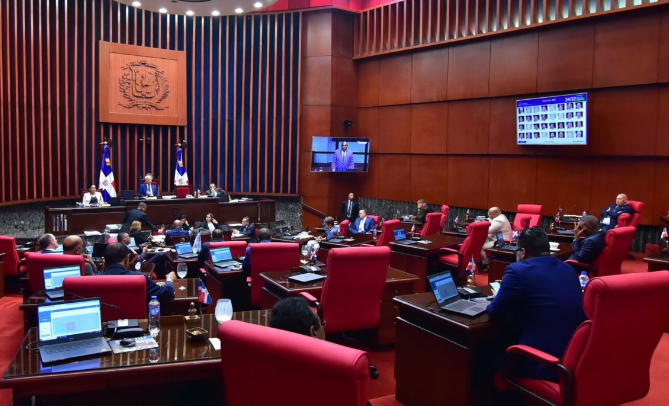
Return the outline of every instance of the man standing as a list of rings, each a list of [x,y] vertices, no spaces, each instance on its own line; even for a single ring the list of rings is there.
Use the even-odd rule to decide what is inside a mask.
[[[83,254],[83,249],[84,245],[81,237],[74,235],[69,235],[63,242],[63,255],[82,255],[85,260],[85,275],[95,275],[97,272],[97,268],[91,257],[87,254]]]
[[[160,230],[150,222],[146,213],[147,206],[145,202],[140,202],[137,209],[134,209],[128,212],[125,217],[120,232],[124,232],[129,233],[131,225],[133,221],[139,221],[143,225],[150,228],[153,232],[157,232]]]
[[[332,161],[331,168],[332,172],[347,172],[345,171],[355,170],[355,164],[353,155],[353,151],[348,150],[348,144],[345,140],[341,146],[341,148],[336,150],[333,156]]]
[[[342,203],[342,220],[349,220],[349,222],[353,223],[355,219],[355,214],[359,212],[359,205],[354,199],[354,193],[352,192],[348,194],[348,199]]]
[[[577,261],[582,263],[593,264],[605,247],[605,243],[606,231],[601,230],[597,218],[591,215],[585,215],[578,223],[574,231],[574,236],[572,245],[573,249],[573,253],[569,259]],[[581,237],[585,238],[581,241]]]
[[[602,220],[601,218],[600,225],[601,229],[605,231],[615,228],[618,222],[618,218],[621,214],[626,213],[632,215],[634,212],[633,208],[627,204],[628,200],[626,194],[619,194],[616,198],[616,203],[611,205],[606,209],[601,212]]]
[[[425,225],[427,214],[434,212],[434,210],[428,206],[424,199],[419,199],[417,202],[417,215],[411,215],[410,217],[411,219],[419,221],[421,225]]]
[[[374,219],[367,217],[367,214],[365,210],[359,210],[359,217],[351,227],[350,225],[349,231],[353,234],[364,234],[371,233],[375,229],[376,225]]]
[[[545,233],[537,226],[521,231],[518,241],[517,261],[506,268],[499,291],[487,310],[490,321],[497,323],[512,323],[520,327],[520,340],[515,344],[526,345],[549,354],[557,358],[561,358],[575,330],[586,318],[582,308],[582,294],[578,276],[570,266],[550,255],[549,241]],[[557,374],[539,362],[520,360],[518,372],[522,377],[542,379],[558,382]]]
[[[483,249],[481,253],[481,260],[485,266],[488,262],[487,256],[484,249],[492,248],[497,240],[497,235],[500,231],[504,240],[508,241],[512,240],[513,236],[512,226],[506,217],[497,206],[489,209],[488,214],[489,220],[491,224],[488,231],[488,235],[486,241],[483,246]]]

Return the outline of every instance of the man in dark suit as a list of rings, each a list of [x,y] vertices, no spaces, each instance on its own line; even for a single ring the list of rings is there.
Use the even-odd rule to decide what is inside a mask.
[[[245,216],[242,220],[242,227],[238,230],[233,230],[233,237],[239,237],[244,235],[250,238],[250,242],[253,243],[257,241],[256,238],[255,229],[254,225],[250,223],[250,218]]]
[[[144,183],[140,184],[139,189],[139,197],[158,197],[158,191],[157,186],[152,184],[154,178],[150,175],[146,175],[144,179]]]
[[[428,206],[424,199],[419,199],[417,202],[417,215],[411,215],[410,218],[420,222],[423,226],[425,223],[427,214],[434,212],[434,210]]]
[[[250,246],[247,246],[245,256],[242,265],[242,270],[246,276],[251,276],[251,251]],[[271,243],[271,231],[266,228],[260,228],[258,235],[259,243]]]
[[[54,234],[47,233],[43,235],[38,239],[38,243],[40,250],[37,252],[42,253],[53,253],[57,252],[59,245]]]
[[[355,170],[355,163],[353,153],[352,151],[348,150],[348,144],[345,140],[341,146],[341,148],[336,150],[332,158],[331,168],[332,172],[342,172],[351,171]]]
[[[131,224],[135,221],[139,221],[143,225],[150,228],[153,232],[157,232],[160,230],[150,222],[146,213],[147,204],[143,202],[140,202],[137,209],[134,209],[128,212],[125,217],[120,232],[124,232],[129,233]]]
[[[220,229],[214,229],[211,233],[211,241],[203,243],[200,250],[198,254],[198,268],[201,268],[204,264],[204,262],[210,259],[210,242],[223,242],[223,231]]]
[[[367,217],[367,214],[365,210],[359,210],[359,217],[352,226],[349,227],[349,232],[353,234],[366,234],[371,233],[375,229],[376,225],[374,219]]]
[[[601,230],[597,218],[591,215],[585,215],[578,223],[576,227],[572,245],[573,249],[573,253],[569,259],[577,261],[582,263],[593,264],[605,247],[605,241],[606,231]],[[581,241],[581,237],[585,238]]]
[[[172,245],[172,237],[185,237],[190,235],[189,230],[184,230],[182,221],[177,219],[173,223],[172,228],[166,232],[166,241],[165,241],[167,245]]]
[[[545,233],[538,226],[521,231],[518,241],[517,261],[506,268],[499,291],[487,310],[489,318],[493,323],[512,323],[520,328],[520,339],[513,344],[527,345],[557,357],[561,358],[575,330],[586,318],[582,308],[582,295],[578,276],[571,267],[558,259],[551,256],[549,241]],[[557,381],[557,375],[542,364],[522,359],[518,366],[519,376]]]
[[[354,193],[350,192],[347,199],[342,204],[342,220],[349,220],[352,224],[355,220],[356,216],[359,211],[359,205],[354,199]]]
[[[212,197],[216,197],[226,199],[224,200],[229,201],[229,197],[223,189],[217,187],[215,183],[211,183],[206,191],[207,196]]]
[[[120,232],[117,239],[119,243],[125,244],[129,254],[135,254],[126,262],[126,266],[139,271],[143,263],[146,262],[155,264],[154,271],[157,276],[162,279],[172,268],[166,253],[162,252],[155,253],[149,260],[147,254],[148,248],[145,246],[141,248],[135,247],[134,248],[130,246],[131,238],[129,234],[122,232]]]
[[[600,225],[601,229],[605,231],[615,228],[618,222],[618,218],[622,213],[634,214],[633,208],[627,204],[628,200],[626,194],[619,194],[616,198],[616,203],[611,205],[606,209],[601,212],[602,220],[601,218]]]

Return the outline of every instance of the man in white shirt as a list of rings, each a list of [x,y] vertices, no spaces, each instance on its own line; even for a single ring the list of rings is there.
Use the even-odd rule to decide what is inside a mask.
[[[488,212],[488,216],[491,224],[488,231],[487,239],[483,246],[483,249],[481,253],[481,259],[483,264],[485,265],[489,262],[485,253],[485,249],[492,248],[497,240],[497,233],[501,231],[504,241],[510,241],[513,237],[512,227],[509,221],[498,207],[491,207]]]
[[[88,206],[94,204],[98,205],[104,203],[103,198],[101,193],[97,191],[95,185],[91,185],[88,192],[84,193],[82,201],[83,206]]]

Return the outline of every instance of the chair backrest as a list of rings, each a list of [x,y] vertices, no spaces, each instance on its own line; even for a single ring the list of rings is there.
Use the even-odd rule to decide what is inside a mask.
[[[251,301],[253,306],[260,306],[261,302],[261,296],[264,285],[263,279],[258,275],[263,272],[280,271],[284,271],[289,270],[300,265],[300,245],[296,243],[256,243],[250,244],[251,258]]]
[[[324,283],[321,296],[322,316],[326,323],[325,331],[329,333],[360,330],[378,327],[380,320],[380,309],[391,252],[389,247],[352,247],[346,248],[330,249],[327,261],[328,276]]]
[[[170,236],[170,240],[172,245],[174,245],[182,243],[190,242],[190,236]]]
[[[316,403],[320,406],[367,406],[367,393],[369,382],[369,359],[366,352],[283,330],[233,320],[222,324],[218,330],[218,337],[221,342],[221,358],[226,400],[228,406],[266,405],[287,406],[309,406]],[[263,390],[258,390],[258,382],[263,382]],[[254,379],[248,379],[249,374],[253,375]]]
[[[346,236],[348,233],[350,222],[349,220],[343,220],[339,225],[339,235],[344,236]]]
[[[201,233],[200,236],[200,240],[201,244],[205,243],[206,242],[210,242],[211,240],[211,233]]]
[[[182,186],[175,186],[175,190],[177,198],[185,198],[190,192],[190,186],[184,185],[180,185]]]
[[[516,215],[512,226],[513,230],[517,230],[519,235],[522,230],[523,230],[530,227],[529,225],[530,225],[532,219],[531,215],[518,213]]]
[[[68,255],[52,254],[32,253],[26,257],[26,266],[29,277],[30,287],[33,293],[41,291],[45,289],[44,282],[44,269],[47,268],[74,265],[79,265],[81,269],[81,275],[85,275],[85,262],[82,255]]]
[[[620,274],[623,261],[631,249],[632,244],[636,231],[636,227],[617,227],[606,232],[606,246],[594,262],[594,271],[597,276],[602,276]]]
[[[634,213],[632,214],[629,226],[636,227],[637,227],[640,222],[642,213],[643,213],[645,207],[645,203],[640,201],[630,201],[628,200],[627,204],[631,206],[634,211]]]
[[[210,250],[217,248],[230,247],[231,255],[235,258],[242,257],[246,255],[247,241],[223,241],[221,242],[210,242]]]
[[[521,214],[529,216],[530,218],[529,226],[524,228],[540,226],[542,218],[542,205],[528,204],[519,204],[517,207],[517,216]],[[518,228],[514,219],[514,223],[513,227],[517,229]],[[517,225],[520,226],[520,224]]]
[[[426,217],[426,222],[421,231],[420,234],[423,237],[431,235],[439,234],[443,228],[440,225],[440,221],[443,215],[442,213],[429,213]]]
[[[620,214],[617,220],[617,223],[616,228],[621,227],[625,227],[630,226],[631,221],[633,216],[628,213],[623,213],[621,214]]]
[[[77,300],[77,296],[88,298],[99,297],[102,303],[113,305],[119,307],[122,313],[110,306],[102,306],[102,322],[124,318],[147,319],[147,308],[146,277],[142,275],[97,275],[91,276],[74,278],[70,277],[64,279],[63,286],[66,300]],[[68,297],[68,293],[72,293],[76,296]]]
[[[1,260],[4,264],[4,272],[5,276],[18,276],[20,272],[19,271],[19,259],[18,254],[16,250],[16,241],[15,237],[4,236],[0,236],[0,253],[5,253]]]
[[[368,215],[369,218],[373,219],[375,223],[375,227],[378,227],[380,223],[380,216],[376,215]]]
[[[590,281],[585,289],[583,302],[585,314],[591,319],[582,324],[575,332],[565,352],[562,362],[573,374],[575,385],[575,405],[609,405],[620,404],[643,398],[648,393],[650,384],[649,373],[651,359],[669,319],[669,271],[661,271],[650,273],[633,273],[595,278]]]
[[[450,207],[447,205],[442,205],[441,208],[442,217],[440,219],[440,226],[442,230],[446,224],[450,210]]]
[[[390,243],[395,241],[394,230],[401,228],[401,221],[397,219],[388,220],[383,223],[382,228],[382,233],[378,238],[376,242],[376,246],[389,246]]]
[[[488,230],[491,222],[485,221],[483,222],[475,222],[468,225],[467,230],[468,237],[463,242],[460,249],[463,259],[461,262],[458,274],[460,279],[463,280],[466,276],[465,268],[473,256],[476,265],[481,261],[481,251],[488,235]]]

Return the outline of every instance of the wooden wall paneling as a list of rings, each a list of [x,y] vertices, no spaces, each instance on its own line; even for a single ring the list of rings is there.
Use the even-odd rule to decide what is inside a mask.
[[[404,106],[381,107],[378,111],[378,125],[377,146],[376,150],[380,153],[393,153],[398,154],[410,152],[411,136],[411,106],[403,105]]]
[[[331,110],[330,106],[312,106],[304,105],[302,108],[300,142],[300,151],[303,152],[311,151],[311,142],[313,136],[330,136],[330,118]]]
[[[658,75],[658,82],[669,82],[669,8],[665,8],[661,13],[660,28],[659,52]]]
[[[504,211],[516,211],[517,203],[533,203],[536,199],[537,158],[533,157],[504,157],[492,156],[490,160],[489,191],[488,202],[489,206],[495,206],[499,207]]]
[[[498,38],[491,42],[490,73],[490,96],[497,96],[515,94],[524,94],[536,92],[537,75],[538,31],[519,35],[511,35]]]
[[[341,57],[332,57],[333,70],[332,101],[332,105],[349,106],[358,106],[358,76],[355,62],[351,58]]]
[[[411,55],[406,54],[402,55],[396,55],[384,58],[379,61],[379,105],[385,105],[406,104],[410,103],[411,93]]]
[[[402,201],[406,201],[410,193],[412,175],[411,174],[411,156],[406,154],[400,154],[386,155],[382,154],[375,156],[376,165],[377,167],[375,171],[377,184],[377,192],[375,196],[382,199]]]
[[[330,202],[328,198],[321,198],[317,197],[305,196],[303,199],[303,203],[328,214],[339,215],[341,214],[337,213],[329,213],[329,206]],[[312,230],[318,227],[322,227],[322,223],[323,219],[319,216],[307,210],[303,210],[302,226],[304,230],[309,226]]]
[[[655,161],[655,170],[654,201],[654,209],[648,222],[650,224],[659,224],[658,216],[667,216],[669,213],[669,188],[667,188],[667,179],[669,179],[669,160],[663,158]],[[630,197],[633,201],[638,199]],[[646,211],[650,211],[647,208]]]
[[[489,88],[490,60],[490,41],[484,40],[449,47],[448,81],[447,98],[450,100],[472,98],[487,97]]]
[[[488,197],[489,167],[490,159],[486,156],[448,156],[447,173],[448,184],[447,193],[447,199],[445,203],[451,206],[482,209],[488,209]]]
[[[447,154],[447,135],[448,103],[431,103],[429,104],[418,104],[412,105],[411,122],[411,147],[410,152],[413,154]]]
[[[410,195],[407,200],[414,202],[420,199],[424,199],[431,204],[445,204],[447,197],[447,192],[448,178],[447,174],[448,166],[448,156],[431,156],[411,155],[411,164]]]
[[[358,112],[358,117],[357,136],[364,137],[370,138],[370,152],[373,154],[379,152],[379,108],[375,107],[371,108],[360,108]],[[355,122],[354,127],[355,129]]]
[[[600,212],[610,205],[615,203],[615,197],[620,193],[626,193],[629,199],[642,201],[647,204],[641,219],[642,224],[656,225],[658,221],[653,214],[655,209],[653,203],[656,180],[655,163],[652,159],[636,158],[593,158],[592,163],[591,201],[589,213],[599,217]],[[619,167],[619,171],[614,169]]]
[[[348,137],[357,135],[357,130],[350,129],[345,132],[343,128],[343,120],[350,120],[353,122],[353,126],[359,126],[358,112],[358,108],[354,106],[343,106],[335,105],[331,107],[331,115],[332,119],[330,125],[330,134],[334,137]]]
[[[489,123],[490,105],[490,100],[473,100],[461,101],[449,103],[448,109],[447,134],[447,150],[449,154],[481,154],[494,153],[495,151],[488,148],[489,143],[488,139],[490,127]]]
[[[591,181],[591,162],[590,158],[544,157],[538,157],[536,171],[536,196],[535,203],[543,205],[543,215],[552,215],[557,213],[560,205],[566,214],[580,214],[591,207],[590,201],[591,195],[590,191]]]
[[[411,55],[412,59],[411,70],[411,103],[438,101],[446,100],[447,96],[448,76],[448,62],[449,52],[448,48],[440,48],[416,52]]]
[[[311,172],[311,152],[309,151],[299,153],[300,159],[300,186],[299,193],[304,197],[327,197],[329,194],[330,181],[331,177],[328,173],[318,172]],[[322,210],[327,210],[327,206],[326,208]]]
[[[660,13],[644,13],[631,15],[627,14],[599,20],[595,24],[595,43],[593,87],[621,86],[656,82],[658,78],[658,55],[660,32]]]
[[[305,34],[302,38],[304,46],[304,50],[303,57],[327,56],[332,55],[332,46],[333,20],[332,13],[328,10],[306,13],[304,21],[305,26],[304,29]]]
[[[332,39],[332,43],[333,55],[338,57],[353,58],[353,48],[355,28],[354,21],[357,21],[354,15],[336,10],[334,10],[332,16],[332,31],[336,34]],[[311,13],[306,13],[307,15]]]
[[[0,163],[0,170],[4,173],[9,170],[5,168],[7,148],[6,150],[5,145],[6,135],[10,132],[6,128],[8,117],[8,113],[6,118],[5,111],[9,104],[5,96],[5,90],[7,86],[4,81],[10,76],[5,74],[6,70],[4,65],[7,60],[6,51],[8,47],[4,46],[0,49],[0,145],[3,151],[1,155],[2,159],[2,163]],[[9,26],[5,24],[5,18],[7,14],[6,6],[7,2],[0,4],[0,42],[5,44],[5,38],[9,37],[5,33],[5,28]],[[5,180],[6,176],[2,176],[0,180],[1,189],[0,192],[0,197],[4,202],[7,198],[7,189]],[[41,24],[40,26],[40,40],[41,38]],[[44,162],[43,158],[41,162]]]
[[[594,58],[594,22],[584,22],[576,24],[539,31],[538,71],[537,76],[537,92],[561,91],[573,89],[584,89],[592,87],[592,77]]]
[[[651,156],[655,155],[656,148],[658,88],[654,87],[638,87],[601,90],[589,93],[592,97],[589,123],[590,131],[589,147],[594,155],[620,155],[627,156],[642,155]]]
[[[370,60],[362,61],[358,64],[358,79],[359,81],[358,88],[359,107],[378,106],[379,104],[379,60],[377,59]]]
[[[303,68],[305,72],[303,79],[302,101],[303,105],[329,105],[331,101],[332,87],[332,68],[333,58],[330,56],[322,56],[318,57],[303,58]]]
[[[488,147],[489,153],[500,154],[527,155],[531,155],[535,154],[535,150],[531,147],[517,145],[516,115],[512,113],[516,106],[516,97],[509,97],[505,98],[496,98],[490,100]]]
[[[658,100],[656,136],[656,154],[659,156],[669,156],[669,137],[667,136],[669,127],[669,86],[665,85],[658,89]]]

